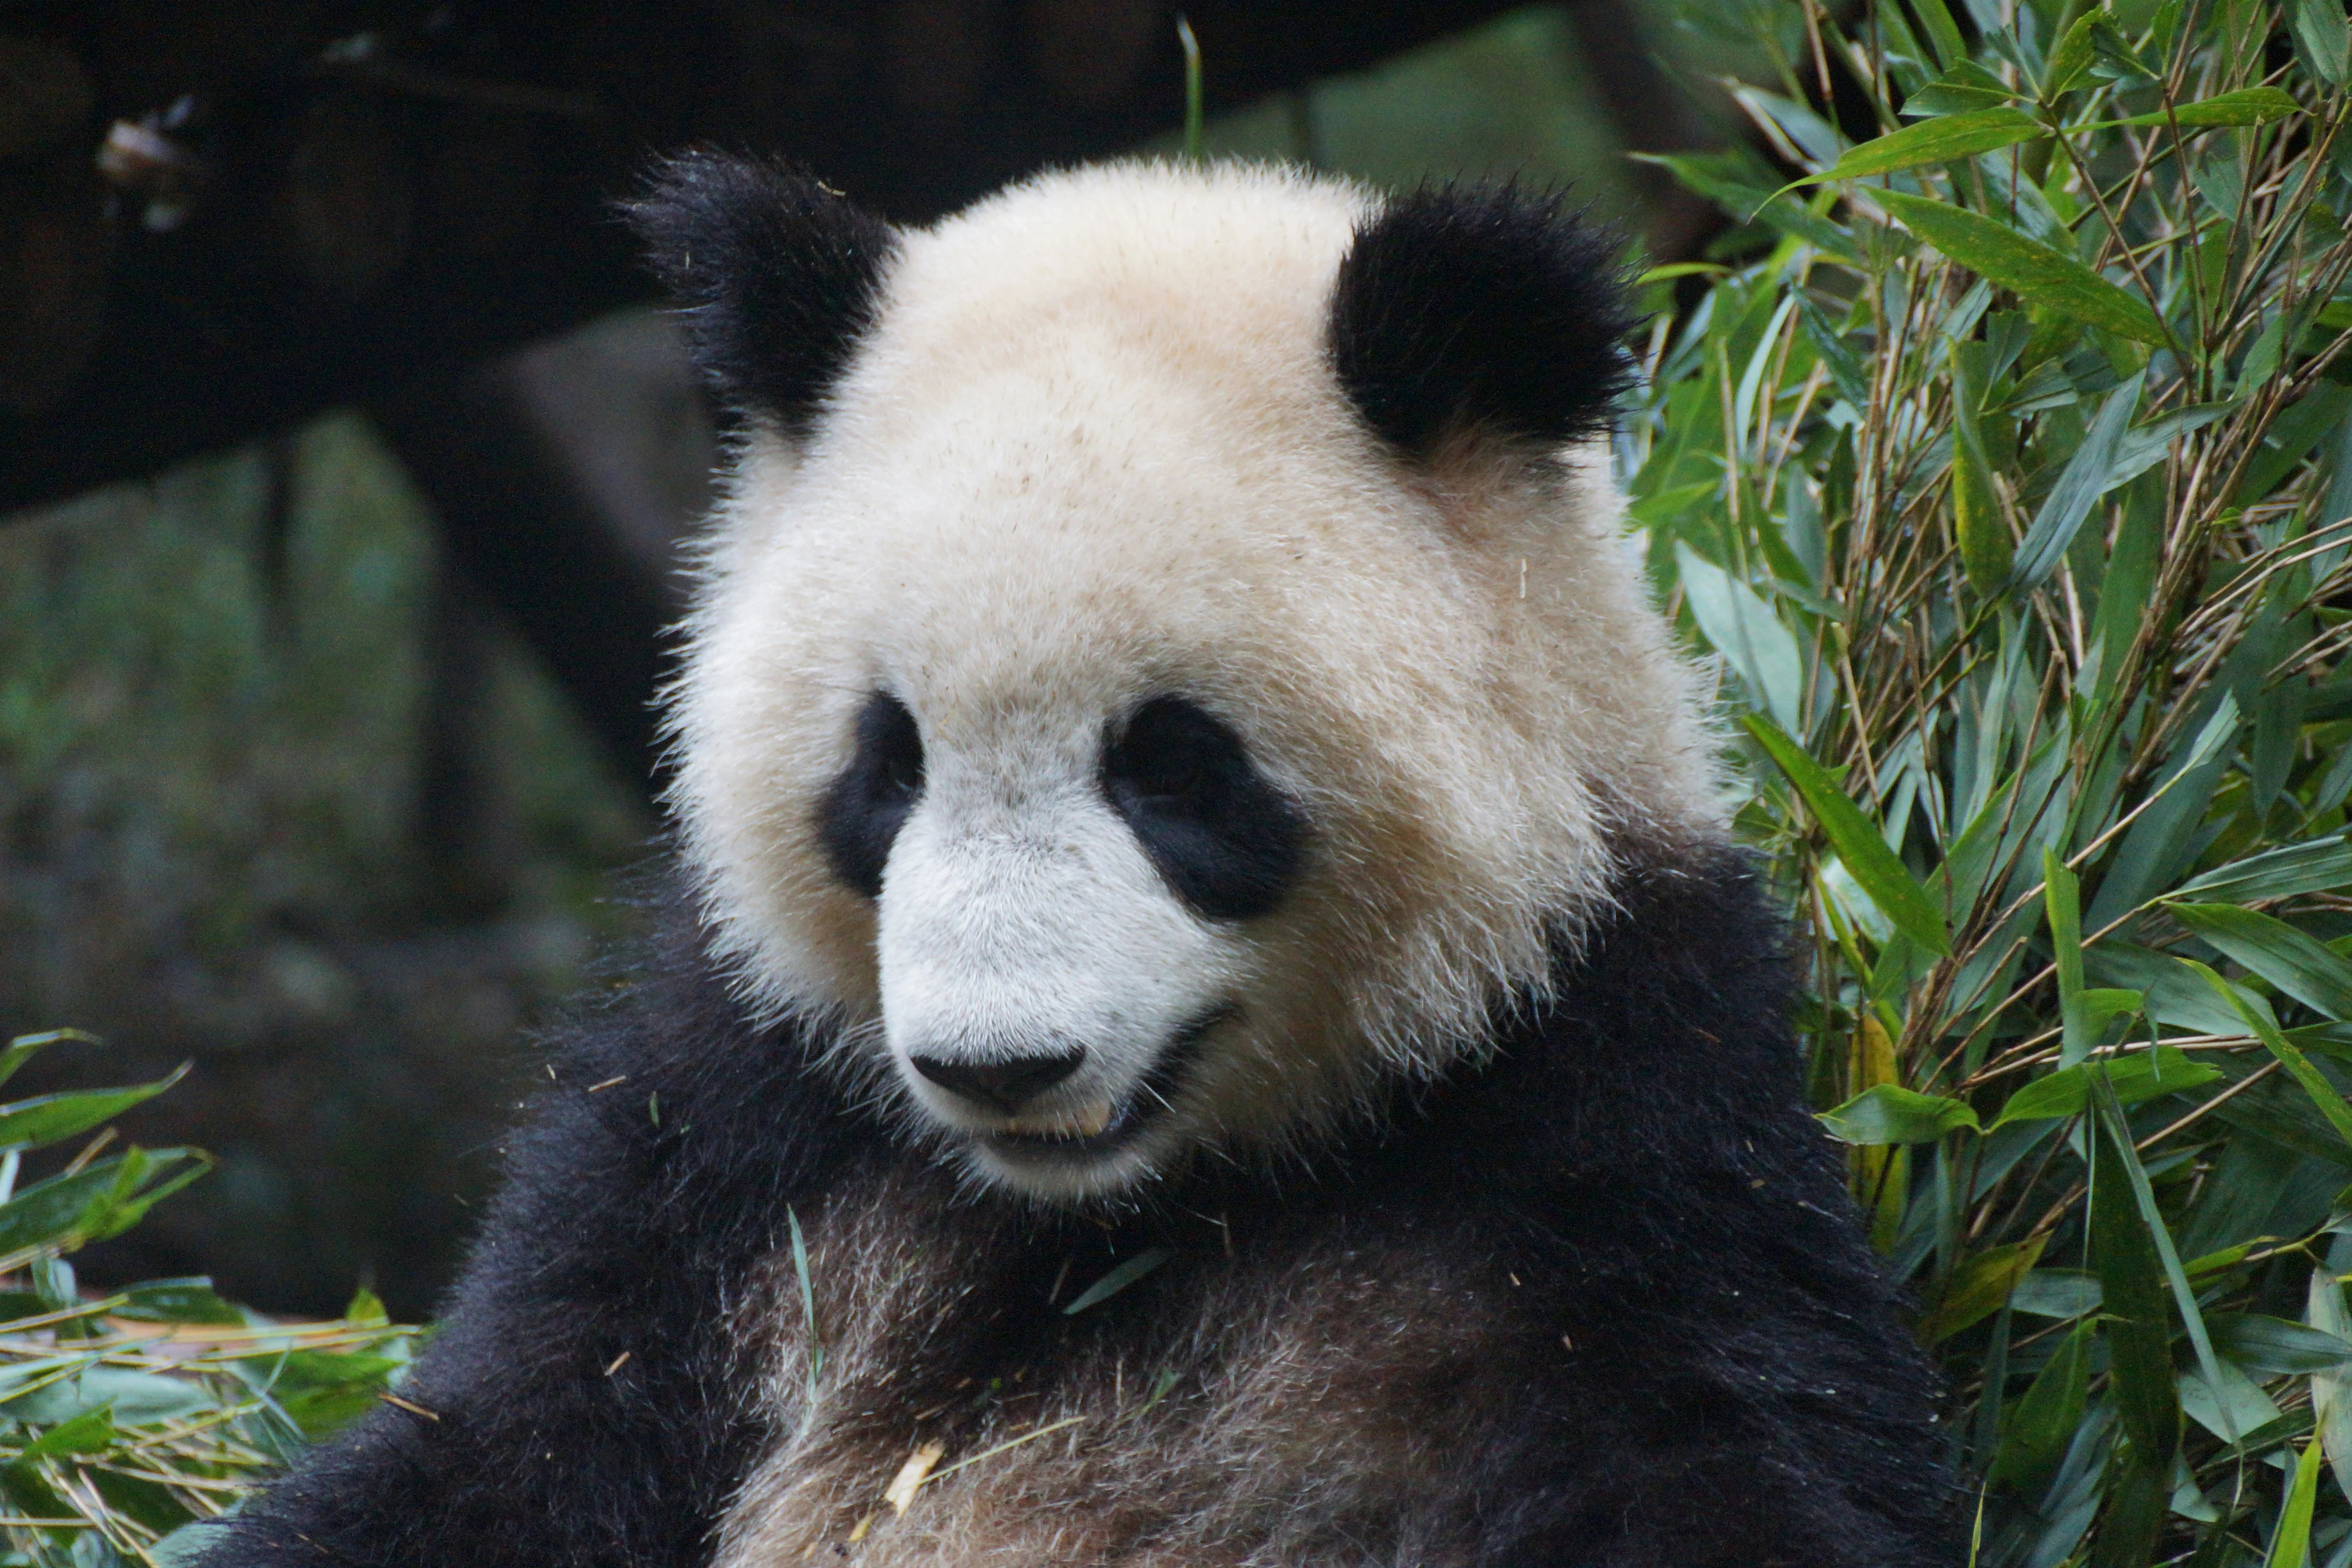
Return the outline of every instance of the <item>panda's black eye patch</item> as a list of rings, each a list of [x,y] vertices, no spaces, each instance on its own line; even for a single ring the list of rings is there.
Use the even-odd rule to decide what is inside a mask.
[[[1103,788],[1164,879],[1187,904],[1209,919],[1240,920],[1267,913],[1276,906],[1302,867],[1307,833],[1305,816],[1254,764],[1239,734],[1227,723],[1185,699],[1167,695],[1147,702],[1107,742],[1102,764]]]
[[[855,721],[853,757],[820,799],[816,816],[817,833],[831,870],[848,886],[869,898],[878,897],[891,846],[920,797],[924,784],[924,758],[919,725],[908,708],[889,693],[877,691],[867,700]]]

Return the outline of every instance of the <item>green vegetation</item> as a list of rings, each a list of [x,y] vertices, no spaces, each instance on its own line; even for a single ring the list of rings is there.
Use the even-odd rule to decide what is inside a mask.
[[[1770,853],[1795,912],[1811,1093],[1849,1152],[1853,1188],[1949,1379],[1948,1432],[1986,1565],[2331,1564],[2352,1559],[2352,310],[2347,27],[2341,0],[1976,1],[1880,4],[1843,26],[1809,0],[1690,6],[1693,26],[1737,29],[1769,64],[1734,97],[1802,182],[1746,149],[1663,161],[1742,224],[1706,261],[1652,274],[1685,309],[1656,317],[1645,346],[1650,382],[1620,449],[1653,568],[1676,615],[1720,661],[1743,769],[1740,827]],[[1837,101],[1854,138],[1806,105]]]
[[[79,1138],[177,1081],[179,1075],[127,1089],[58,1093],[0,1106],[0,1568],[117,1568],[123,1563],[168,1564],[191,1542],[185,1528],[231,1507],[247,1481],[376,1403],[406,1363],[415,1331],[391,1325],[372,1293],[362,1290],[341,1322],[277,1323],[222,1300],[204,1278],[154,1280],[97,1298],[81,1294],[66,1254],[127,1231],[157,1202],[205,1173],[212,1162],[194,1149],[128,1150],[108,1155],[112,1131],[100,1131],[54,1173],[19,1185],[26,1154]],[[0,1083],[44,1047],[89,1037],[58,1031],[18,1037],[0,1052]]]

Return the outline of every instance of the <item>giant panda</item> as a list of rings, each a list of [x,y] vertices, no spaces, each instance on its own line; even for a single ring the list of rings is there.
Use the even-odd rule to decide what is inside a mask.
[[[555,1039],[545,1088],[442,1327],[399,1394],[220,1527],[213,1568],[777,1568],[793,1563],[1460,1568],[1907,1565],[1946,1561],[1949,1494],[1931,1385],[1801,1100],[1780,926],[1727,827],[1700,693],[1628,552],[1605,450],[1626,322],[1608,241],[1522,189],[1443,185],[1395,196],[1287,169],[1116,164],[1033,177],[929,228],[898,229],[788,166],[701,153],[667,162],[632,210],[736,431],[668,704],[676,847],[647,954]]]

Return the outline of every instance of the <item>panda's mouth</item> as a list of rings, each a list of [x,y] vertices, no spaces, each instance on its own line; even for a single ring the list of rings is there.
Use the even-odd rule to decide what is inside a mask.
[[[994,1151],[1017,1158],[1070,1160],[1092,1158],[1118,1150],[1171,1110],[1202,1051],[1206,1037],[1215,1027],[1239,1016],[1238,1006],[1225,1003],[1209,1010],[1177,1030],[1123,1100],[1039,1120],[1039,1126],[1013,1125],[982,1134],[982,1140]]]

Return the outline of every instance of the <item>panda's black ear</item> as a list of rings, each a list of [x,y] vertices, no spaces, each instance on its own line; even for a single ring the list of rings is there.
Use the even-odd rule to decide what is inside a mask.
[[[896,229],[797,168],[781,163],[698,151],[668,157],[656,167],[643,195],[622,206],[666,287],[685,309],[690,354],[717,395],[736,413],[771,420],[791,437],[804,437],[877,310],[886,268],[899,246]]]
[[[1534,195],[1514,187],[1437,185],[1400,196],[1361,226],[1339,267],[1330,309],[1329,350],[1341,386],[1367,423],[1394,448],[1424,458],[1450,435],[1472,432],[1556,447],[1605,428],[1632,370],[1620,343],[1631,324],[1613,236],[1580,224],[1556,198]]]

